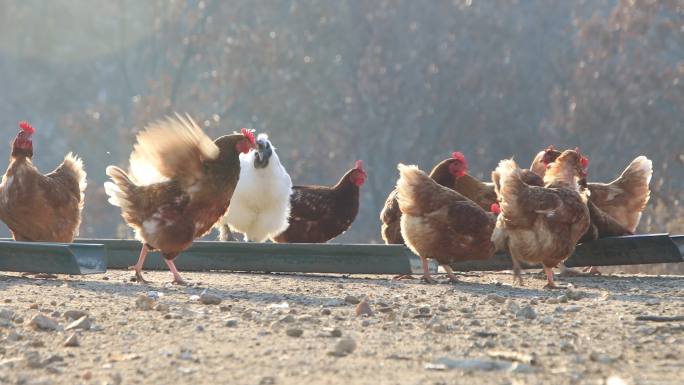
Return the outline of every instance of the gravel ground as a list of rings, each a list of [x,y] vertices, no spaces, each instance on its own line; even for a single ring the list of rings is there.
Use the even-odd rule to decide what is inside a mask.
[[[506,272],[462,275],[458,284],[423,284],[417,281],[390,281],[388,277],[209,273],[184,273],[191,285],[183,288],[165,284],[171,277],[168,272],[145,273],[152,285],[144,286],[129,282],[129,271],[110,271],[102,276],[37,278],[8,273],[0,274],[0,383],[19,384],[371,384],[560,384],[680,384],[684,375],[684,319],[661,322],[637,320],[639,316],[684,316],[684,276],[611,275],[602,277],[562,279],[570,288],[551,291],[541,290],[545,282],[538,274],[525,274],[526,287],[511,287],[512,276]]]

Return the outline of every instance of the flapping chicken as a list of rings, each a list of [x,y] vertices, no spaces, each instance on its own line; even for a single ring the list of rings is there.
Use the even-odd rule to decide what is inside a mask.
[[[288,227],[288,219],[290,212],[290,196],[292,192],[292,183],[289,175],[281,164],[273,146],[265,134],[260,134],[256,141],[257,148],[248,153],[240,155],[240,177],[232,197],[230,206],[224,217],[216,224],[219,228],[221,240],[230,240],[231,229],[244,234],[246,241],[262,242],[272,236],[278,235]]]
[[[123,219],[136,231],[136,236],[143,244],[139,259],[134,268],[138,282],[144,283],[142,269],[148,250],[159,250],[173,275],[175,283],[184,283],[172,260],[191,245],[194,239],[207,233],[224,214],[228,207],[240,173],[239,154],[246,153],[255,146],[253,132],[243,129],[241,134],[226,135],[212,141],[190,117],[177,116],[153,123],[138,135],[134,150],[130,157],[130,173],[125,172],[116,166],[108,166],[106,172],[113,182],[104,183],[111,204],[121,207]]]
[[[361,160],[357,160],[354,167],[347,172],[334,186],[294,186],[292,190],[289,223],[288,229],[271,239],[275,242],[282,243],[324,243],[346,231],[351,225],[358,213],[360,197],[360,187],[366,182],[367,176]]]
[[[496,227],[492,237],[495,243],[505,238],[506,246],[512,256],[516,281],[522,284],[519,262],[542,263],[547,276],[547,288],[555,287],[552,268],[567,259],[573,252],[578,241],[587,230],[590,224],[586,195],[580,193],[579,180],[586,176],[581,154],[571,150],[562,153],[547,169],[544,177],[545,187],[530,186],[522,181],[521,172],[513,160],[502,160],[494,173],[498,177],[500,185],[499,196],[501,212],[497,220]]]
[[[494,252],[494,246],[491,240],[494,223],[493,217],[475,203],[456,192],[439,184],[415,166],[398,164],[400,175],[396,188],[399,207],[402,213],[401,222],[402,235],[408,247],[421,258],[424,274],[423,278],[429,282],[434,282],[428,270],[427,259],[434,259],[446,269],[450,282],[456,280],[450,265],[459,261],[488,259]]]
[[[20,130],[13,142],[10,163],[0,185],[0,217],[10,229],[15,240],[22,241],[71,242],[78,233],[84,201],[84,193],[86,186],[86,174],[81,160],[71,153],[66,155],[62,164],[49,174],[42,175],[32,163],[33,153],[32,136],[36,130],[27,122],[19,122]]]

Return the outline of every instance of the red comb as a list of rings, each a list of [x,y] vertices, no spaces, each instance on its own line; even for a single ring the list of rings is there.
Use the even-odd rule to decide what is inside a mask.
[[[19,127],[25,132],[29,134],[34,134],[35,130],[35,128],[25,121],[20,121],[19,123]]]
[[[463,164],[465,168],[468,168],[468,163],[463,153],[459,152],[453,152],[452,154],[452,158],[457,160]]]
[[[581,164],[583,168],[588,168],[589,164],[589,159],[587,157],[581,156],[580,161]]]
[[[355,169],[363,170],[363,161],[361,160],[356,160],[355,165]]]
[[[492,203],[490,207],[490,211],[495,214],[497,215],[501,213],[500,205],[497,203]]]
[[[253,131],[246,128],[242,128],[241,131],[242,135],[246,137],[250,142],[253,146],[257,146],[256,145],[255,139]]]

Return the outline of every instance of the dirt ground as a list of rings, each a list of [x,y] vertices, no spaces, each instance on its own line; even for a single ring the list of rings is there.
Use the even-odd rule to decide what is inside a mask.
[[[571,288],[551,291],[541,289],[545,281],[535,273],[525,274],[526,287],[512,287],[509,272],[460,275],[458,284],[424,284],[417,281],[394,281],[384,276],[334,276],[220,273],[185,273],[189,287],[171,286],[169,272],[146,273],[150,286],[131,283],[129,271],[110,271],[104,274],[81,277],[34,278],[11,273],[0,273],[0,384],[343,384],[678,384],[684,377],[684,318],[663,322],[636,320],[640,316],[684,316],[684,276],[613,275],[600,277],[560,279]]]

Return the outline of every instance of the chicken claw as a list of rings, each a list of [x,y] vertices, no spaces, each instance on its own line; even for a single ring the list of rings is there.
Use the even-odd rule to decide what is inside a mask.
[[[451,267],[447,265],[443,265],[443,267],[447,273],[448,278],[448,282],[453,284],[459,282],[456,276],[455,276]]]
[[[131,269],[135,270],[135,278],[137,283],[148,285],[150,282],[144,279],[142,273],[142,271],[138,271],[135,267],[136,266],[130,266],[129,269]]]
[[[416,278],[411,275],[412,274],[401,274],[403,275],[398,275],[393,277],[392,280],[412,280]]]

